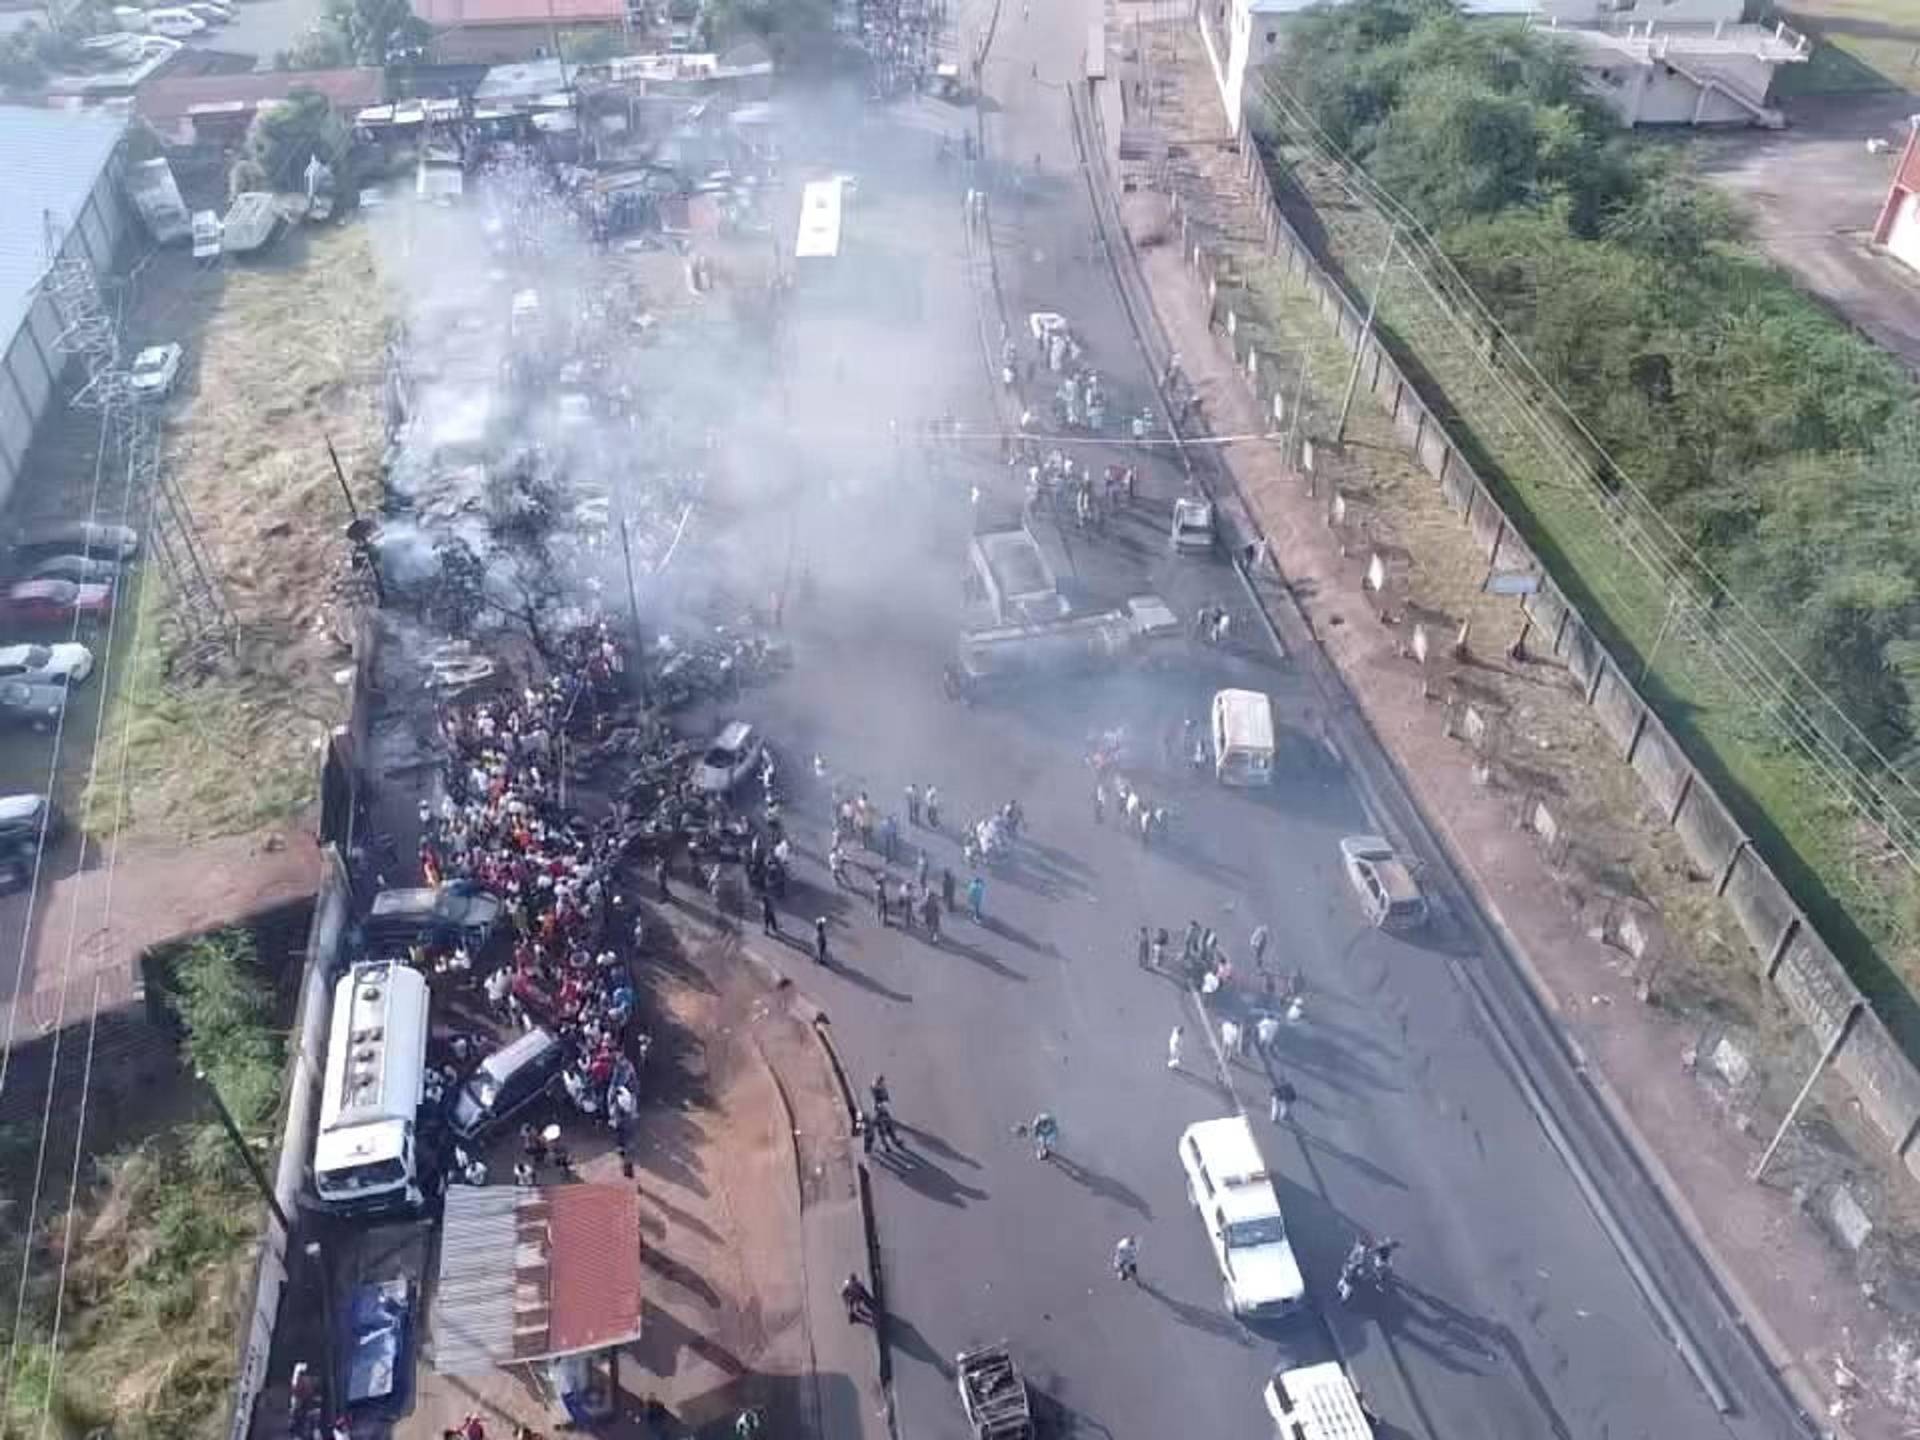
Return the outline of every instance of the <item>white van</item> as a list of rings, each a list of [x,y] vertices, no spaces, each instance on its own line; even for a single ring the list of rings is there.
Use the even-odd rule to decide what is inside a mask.
[[[1265,1402],[1281,1440],[1373,1440],[1374,1430],[1368,1412],[1341,1366],[1333,1361],[1277,1372],[1266,1388]]]
[[[1191,1124],[1181,1135],[1177,1154],[1186,1175],[1188,1194],[1202,1218],[1223,1276],[1225,1304],[1235,1316],[1273,1317],[1290,1313],[1306,1302],[1305,1282],[1284,1223],[1275,1186],[1244,1115]]]
[[[1211,714],[1211,735],[1216,777],[1222,784],[1244,786],[1271,784],[1275,749],[1275,729],[1271,702],[1265,693],[1227,688],[1215,694]]]
[[[175,39],[189,38],[206,30],[206,22],[188,10],[180,8],[153,9],[147,13],[147,29],[153,33]]]

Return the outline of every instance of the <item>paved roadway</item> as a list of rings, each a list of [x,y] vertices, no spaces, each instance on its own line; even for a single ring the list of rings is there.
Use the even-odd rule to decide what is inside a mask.
[[[1334,1313],[1332,1334],[1393,1435],[1451,1437],[1781,1436],[1794,1424],[1735,1336],[1708,1337],[1736,1408],[1720,1417],[1681,1361],[1540,1125],[1458,976],[1473,931],[1455,920],[1428,943],[1402,942],[1365,928],[1335,864],[1338,837],[1374,826],[1350,779],[1295,742],[1270,793],[1227,792],[1162,766],[1158,737],[1228,683],[1267,689],[1289,716],[1311,703],[1294,666],[1269,648],[1224,565],[1172,558],[1161,539],[1175,472],[1152,466],[1148,502],[1104,541],[1066,537],[1068,583],[1085,605],[1153,588],[1185,615],[1208,598],[1236,603],[1231,651],[1201,651],[1168,672],[1103,676],[964,711],[942,699],[938,676],[960,622],[960,581],[973,485],[990,508],[1010,493],[991,441],[958,444],[930,459],[884,432],[948,410],[983,429],[993,407],[960,221],[961,176],[933,165],[933,134],[971,125],[971,111],[924,100],[807,127],[796,162],[861,174],[847,245],[864,248],[860,287],[842,302],[802,300],[787,341],[786,441],[741,428],[734,467],[755,496],[728,519],[737,561],[769,585],[797,577],[787,617],[799,669],[741,703],[781,748],[805,864],[785,919],[790,932],[832,916],[835,968],[816,973],[796,947],[789,965],[826,1006],[856,1084],[886,1074],[912,1155],[873,1166],[900,1435],[962,1436],[949,1361],[966,1344],[1005,1337],[1076,1432],[1122,1436],[1263,1434],[1259,1390],[1279,1357],[1320,1353],[1330,1338],[1312,1318],[1254,1332],[1232,1321],[1173,1152],[1183,1126],[1233,1109],[1188,997],[1133,963],[1136,927],[1203,921],[1237,947],[1261,920],[1274,926],[1279,963],[1304,969],[1311,994],[1305,1022],[1285,1036],[1283,1065],[1303,1094],[1295,1130],[1259,1125],[1313,1293],[1326,1298],[1355,1226],[1401,1238],[1402,1292],[1377,1314]],[[1070,3],[1023,20],[1008,0],[989,73],[991,146],[1044,171],[996,214],[1011,307],[1061,309],[1136,407],[1146,387],[1108,272],[1090,262],[1093,217],[1076,171],[1064,89],[1044,83],[1078,71],[1089,15]],[[895,810],[908,779],[942,789],[945,833],[908,832],[939,867],[959,864],[953,824],[1017,794],[1031,818],[1017,870],[988,882],[988,926],[953,923],[941,948],[875,923],[870,897],[834,891],[821,870],[827,797],[803,772],[811,753]],[[1121,723],[1135,736],[1134,779],[1175,813],[1171,843],[1152,850],[1093,819],[1086,737]],[[1062,1162],[1037,1163],[1011,1128],[1043,1107],[1061,1118]],[[1106,1268],[1115,1238],[1140,1236],[1142,1288],[1120,1287]],[[1165,1039],[1176,1021],[1188,1026],[1187,1066],[1169,1074]],[[1265,1082],[1243,1071],[1236,1090],[1258,1112]],[[1684,1294],[1682,1310],[1713,1322],[1712,1295]]]

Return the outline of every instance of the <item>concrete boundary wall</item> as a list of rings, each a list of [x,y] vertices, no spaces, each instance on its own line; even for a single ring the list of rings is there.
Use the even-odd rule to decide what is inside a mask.
[[[1545,577],[1539,590],[1522,602],[1544,640],[1534,651],[1563,661],[1597,718],[1640,779],[1654,808],[1675,828],[1699,872],[1723,897],[1785,1005],[1823,1046],[1852,1021],[1834,1066],[1888,1142],[1890,1152],[1920,1180],[1920,1073],[1795,904],[1786,885],[1767,866],[1717,794],[1562,590]],[[1369,339],[1361,367],[1365,390],[1388,415],[1405,444],[1470,528],[1480,552],[1493,568],[1537,568],[1537,561],[1495,498],[1377,337]],[[1362,342],[1364,308],[1331,277],[1275,202],[1257,146],[1248,145],[1247,176],[1266,215],[1265,237],[1289,277],[1297,277],[1350,352]],[[1192,245],[1192,267],[1211,291],[1213,268]],[[1183,238],[1190,236],[1188,218],[1176,196],[1172,201]],[[1270,403],[1253,377],[1255,399]]]

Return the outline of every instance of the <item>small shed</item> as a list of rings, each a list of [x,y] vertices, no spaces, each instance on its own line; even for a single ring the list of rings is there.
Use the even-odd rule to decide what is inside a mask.
[[[449,1187],[445,1199],[437,1278],[430,1309],[431,1351],[435,1368],[443,1375],[479,1375],[498,1368],[549,1363],[549,1374],[583,1374],[602,1356],[608,1361],[604,1383],[589,1387],[610,1397],[617,1383],[617,1350],[640,1339],[642,1314],[640,1209],[637,1191],[630,1185],[575,1183],[550,1186]],[[592,1412],[592,1403],[567,1392],[567,1382],[555,1385],[570,1413]]]

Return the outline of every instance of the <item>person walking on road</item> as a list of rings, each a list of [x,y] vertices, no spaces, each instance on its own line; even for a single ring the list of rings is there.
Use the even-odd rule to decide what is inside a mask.
[[[925,787],[923,803],[927,828],[939,830],[939,793],[936,786],[930,784]]]
[[[877,1317],[872,1294],[855,1274],[850,1273],[840,1288],[840,1294],[846,1309],[849,1324],[874,1323]]]
[[[874,892],[877,919],[884,928],[889,922],[889,905],[886,875],[883,873],[876,878]]]
[[[925,848],[919,848],[915,868],[915,885],[917,889],[924,892],[928,887],[928,880],[929,866]]]
[[[976,874],[970,880],[968,886],[968,902],[971,915],[976,924],[984,924],[984,908],[985,880]]]
[[[1030,1128],[1036,1159],[1045,1161],[1051,1159],[1058,1140],[1058,1123],[1049,1111],[1041,1111],[1035,1117]]]
[[[1183,1038],[1183,1027],[1177,1023],[1171,1030],[1167,1044],[1167,1068],[1171,1070],[1180,1069]]]
[[[1291,1110],[1298,1097],[1296,1089],[1286,1077],[1277,1075],[1271,1087],[1269,1109],[1271,1122],[1277,1125],[1289,1122]]]
[[[950,912],[955,908],[957,878],[951,868],[943,866],[940,890],[943,907]]]
[[[940,930],[941,908],[938,897],[930,891],[925,894],[922,906],[922,917],[930,939],[933,943],[938,944],[940,940]]]
[[[1263,923],[1255,928],[1250,937],[1250,946],[1255,969],[1259,970],[1264,968],[1264,958],[1269,942],[1269,930],[1267,925]]]
[[[920,792],[915,784],[909,782],[905,788],[905,798],[909,822],[910,825],[917,826],[921,823],[921,812],[922,802]]]
[[[815,957],[818,964],[824,966],[829,963],[828,924],[826,917],[817,917],[815,923]]]
[[[777,913],[771,895],[763,892],[761,899],[763,934],[777,936],[781,933]]]
[[[1255,1042],[1258,1053],[1265,1058],[1271,1058],[1277,1048],[1280,1020],[1270,1012],[1261,1015],[1255,1026]]]
[[[1236,1020],[1225,1019],[1220,1022],[1220,1038],[1222,1051],[1229,1063],[1242,1052],[1242,1028]]]
[[[1141,969],[1148,968],[1151,962],[1152,941],[1148,927],[1143,925],[1139,927],[1137,942],[1137,963]]]
[[[1138,1282],[1138,1269],[1137,1265],[1138,1243],[1135,1237],[1129,1235],[1119,1238],[1114,1248],[1112,1264],[1116,1278],[1125,1281]]]
[[[1105,780],[1101,780],[1096,783],[1093,795],[1093,807],[1095,825],[1103,825],[1107,799]]]

